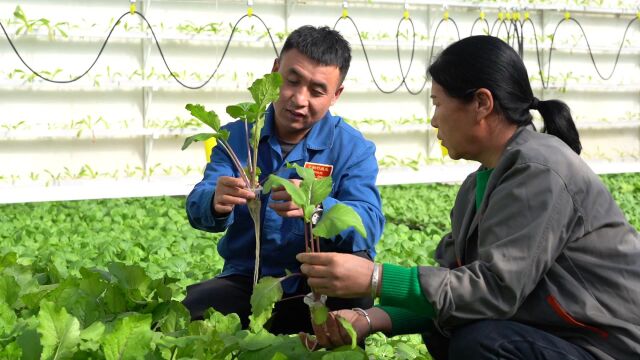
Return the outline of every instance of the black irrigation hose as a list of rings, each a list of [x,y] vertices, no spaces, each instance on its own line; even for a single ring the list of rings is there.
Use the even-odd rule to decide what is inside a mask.
[[[120,22],[129,12],[127,12],[120,16],[111,29],[105,40],[102,45],[94,61],[85,72],[78,76],[72,79],[68,80],[55,80],[47,78],[42,75],[38,72],[31,68],[27,63],[22,57],[11,40],[4,26],[0,23],[0,27],[4,33],[11,47],[14,51],[17,56],[24,66],[28,68],[34,75],[40,78],[45,81],[53,83],[63,84],[75,82],[83,77],[94,67],[104,50],[115,28]]]
[[[170,74],[180,85],[186,88],[194,90],[199,89],[203,87],[210,82],[217,72],[221,64],[225,57],[236,29],[240,22],[245,18],[249,17],[248,13],[239,18],[233,27],[230,35],[227,41],[221,57],[215,69],[209,78],[201,84],[197,86],[191,86],[184,83],[176,77],[168,64],[155,33],[151,25],[144,15],[137,11],[135,13],[143,19],[151,32],[162,60]],[[95,59],[88,69],[78,76],[69,80],[54,80],[45,77],[29,66],[20,54],[12,41],[2,23],[0,21],[0,27],[4,33],[10,45],[22,63],[26,67],[36,76],[48,82],[62,84],[71,83],[76,81],[87,75],[89,71],[93,68],[102,54],[112,34],[123,18],[131,12],[127,12],[120,16],[112,27],[104,41]],[[252,14],[251,16],[256,17],[264,26],[268,34],[277,58],[278,56],[278,51],[270,31],[266,24],[258,15]]]
[[[340,21],[344,19],[349,20],[354,27],[358,36],[362,48],[366,63],[372,79],[377,89],[384,94],[391,94],[397,92],[404,84],[408,91],[409,90],[406,84],[406,78],[413,62],[415,51],[415,30],[413,22],[410,18],[405,19],[411,23],[413,39],[410,62],[405,75],[402,66],[400,53],[399,38],[400,27],[405,18],[404,17],[399,21],[396,36],[396,43],[398,63],[400,68],[401,76],[402,77],[400,82],[396,87],[391,90],[385,90],[379,85],[374,75],[370,62],[362,37],[354,20],[349,16],[345,16],[339,18],[333,26],[334,31]]]
[[[476,18],[472,25],[470,33],[470,36],[473,36],[473,32],[476,25],[478,21],[484,21],[484,24],[485,22],[487,33],[486,31],[485,35],[490,35],[490,27],[488,21],[484,18],[479,17],[477,18]]]
[[[581,31],[583,35],[588,48],[589,54],[593,65],[597,73],[602,80],[609,80],[612,76],[617,66],[623,45],[628,31],[633,22],[639,18],[635,16],[628,24],[626,28],[618,50],[614,64],[612,69],[610,73],[606,78],[600,72],[595,61],[592,50],[585,32],[582,26],[579,21],[571,17],[570,19],[577,24]]]
[[[529,17],[523,21],[509,20],[509,24],[503,19],[496,19],[490,28],[487,19],[476,18],[471,29],[472,34],[477,22],[483,19],[488,31],[488,35],[493,35],[496,24],[500,23],[494,36],[498,37],[503,26],[507,34],[507,43],[511,42],[512,47],[517,42],[519,56],[524,57],[524,25],[529,23],[533,29],[536,49],[536,56],[543,88],[548,89],[550,78],[553,44],[560,25],[564,22],[570,20],[576,23],[580,29],[586,42],[591,61],[599,77],[604,80],[609,80],[613,75],[618,64],[622,49],[629,29],[639,17],[634,17],[627,25],[620,43],[612,69],[608,76],[603,76],[597,65],[589,42],[585,32],[579,21],[571,17],[560,20],[553,31],[549,51],[546,83],[544,77],[541,56],[535,25]],[[373,81],[378,90],[388,95],[397,91],[404,85],[408,92],[413,95],[417,95],[423,91],[428,81],[428,68],[432,62],[436,36],[440,25],[445,21],[450,21],[454,24],[459,40],[460,36],[459,28],[452,18],[442,18],[438,23],[434,32],[428,64],[426,68],[424,81],[419,90],[415,91],[410,89],[406,81],[414,60],[415,50],[415,28],[412,19],[408,17],[404,17],[399,21],[396,36],[396,50],[401,76],[401,82],[392,90],[382,89],[375,79],[369,58],[362,38],[355,22],[350,16],[338,18],[334,26],[334,30],[342,19],[348,19],[354,27],[358,35],[369,71]],[[155,33],[151,25],[144,15],[136,11],[135,13],[143,19],[150,30],[164,64],[172,77],[182,86],[189,89],[199,89],[208,84],[215,75],[225,57],[236,29],[243,19],[252,16],[257,18],[265,28],[277,58],[279,54],[270,31],[265,22],[258,16],[254,14],[250,15],[246,14],[239,18],[233,27],[221,57],[210,77],[199,86],[190,86],[178,79],[168,64]],[[88,74],[98,61],[116,27],[129,12],[122,14],[110,30],[92,64],[80,75],[69,80],[56,80],[47,78],[29,66],[23,58],[10,38],[1,21],[0,26],[11,47],[23,65],[36,76],[47,82],[62,84],[75,82]],[[410,22],[413,35],[410,61],[405,74],[402,64],[399,41],[400,27],[404,20]]]
[[[549,49],[547,72],[546,82],[543,73],[543,67],[541,61],[541,56],[538,44],[536,29],[531,19],[526,19],[523,23],[529,22],[533,28],[536,47],[536,54],[542,86],[545,89],[549,87],[551,68],[551,62],[553,51],[553,46],[559,26],[564,22],[570,20],[576,23],[580,29],[582,33],[586,43],[591,61],[599,77],[603,80],[609,80],[613,75],[618,64],[621,53],[628,31],[631,26],[638,18],[634,17],[627,25],[620,43],[612,69],[608,76],[603,76],[600,71],[596,63],[589,41],[583,28],[579,21],[573,18],[564,18],[559,21],[554,30],[551,36],[551,43]]]
[[[424,81],[420,88],[420,90],[416,91],[412,91],[407,88],[408,92],[412,94],[412,95],[416,95],[422,92],[426,86],[427,82],[429,78],[428,69],[431,64],[432,64],[433,60],[433,56],[435,45],[435,41],[437,33],[441,24],[446,21],[450,21],[453,23],[457,33],[458,39],[460,41],[460,36],[459,29],[456,22],[450,18],[442,18],[438,23],[434,32],[432,40],[432,44],[431,46],[429,60],[425,70],[425,76]]]
[[[424,81],[419,90],[415,91],[410,89],[406,81],[409,72],[412,64],[415,52],[415,30],[413,22],[410,18],[406,18],[412,26],[413,38],[410,63],[406,73],[403,71],[401,60],[399,42],[399,31],[401,23],[405,20],[404,16],[399,22],[396,37],[396,46],[398,61],[402,77],[400,82],[396,87],[391,90],[382,89],[378,83],[373,72],[369,58],[362,38],[355,22],[350,16],[340,17],[334,25],[333,29],[335,29],[339,22],[344,19],[348,19],[354,27],[358,35],[359,41],[361,45],[367,66],[373,82],[377,89],[384,94],[389,94],[397,92],[403,84],[408,92],[413,95],[419,95],[424,89],[428,80],[428,68],[432,61],[436,35],[441,24],[445,21],[450,21],[454,24],[457,34],[459,40],[460,38],[460,33],[456,22],[450,18],[440,20],[434,32],[432,44],[430,53],[429,62],[426,68]]]
[[[179,84],[188,89],[197,90],[207,85],[215,75],[225,57],[237,27],[242,20],[250,16],[247,13],[239,18],[232,29],[229,39],[228,39],[221,57],[215,69],[207,80],[197,86],[190,86],[179,80],[171,70],[161,49],[160,45],[153,29],[145,17],[140,13],[136,11],[136,12],[147,24],[152,34],[161,57],[167,69],[171,75]],[[262,19],[253,13],[251,16],[255,17],[261,22],[267,31],[277,58],[279,54],[269,29]]]

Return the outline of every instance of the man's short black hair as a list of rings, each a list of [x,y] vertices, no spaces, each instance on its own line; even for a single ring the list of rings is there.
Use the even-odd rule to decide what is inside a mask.
[[[345,79],[350,65],[351,57],[351,49],[349,43],[344,39],[340,33],[325,26],[316,28],[310,25],[305,25],[293,31],[287,38],[280,53],[280,57],[291,49],[295,49],[304,55],[320,64],[327,66],[335,65],[339,68],[340,74],[340,84]]]

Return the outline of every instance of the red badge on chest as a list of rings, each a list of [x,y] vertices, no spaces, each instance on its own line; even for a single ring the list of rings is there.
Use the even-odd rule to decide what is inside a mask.
[[[313,170],[316,178],[323,178],[331,175],[333,170],[333,166],[331,165],[315,163],[310,162],[306,162],[304,165],[305,168],[308,168]]]

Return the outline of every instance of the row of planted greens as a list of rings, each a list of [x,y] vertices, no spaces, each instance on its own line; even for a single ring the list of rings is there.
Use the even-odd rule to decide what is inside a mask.
[[[269,300],[255,306],[252,329],[241,331],[238,318],[233,315],[226,316],[213,312],[205,320],[190,322],[188,311],[178,302],[183,298],[186,285],[214,276],[223,266],[215,248],[219,236],[194,230],[186,220],[183,197],[150,198],[4,205],[0,206],[0,287],[0,358],[14,359],[126,359],[149,358],[163,359],[236,357],[243,359],[330,358],[430,359],[417,336],[387,338],[380,334],[370,336],[365,350],[348,347],[332,351],[309,351],[297,336],[276,336],[261,328],[271,312]],[[383,209],[388,223],[377,249],[379,261],[411,265],[432,263],[432,250],[449,226],[448,216],[458,186],[438,185],[382,186]],[[640,174],[607,175],[603,178],[630,221],[637,229],[640,225]],[[270,297],[266,289],[263,297]]]

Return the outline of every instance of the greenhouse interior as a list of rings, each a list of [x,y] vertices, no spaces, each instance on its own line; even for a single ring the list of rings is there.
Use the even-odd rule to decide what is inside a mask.
[[[640,3],[635,0],[360,0],[356,1],[260,0],[5,0],[0,7],[0,359],[493,359],[500,354],[515,359],[640,359],[640,143]]]

